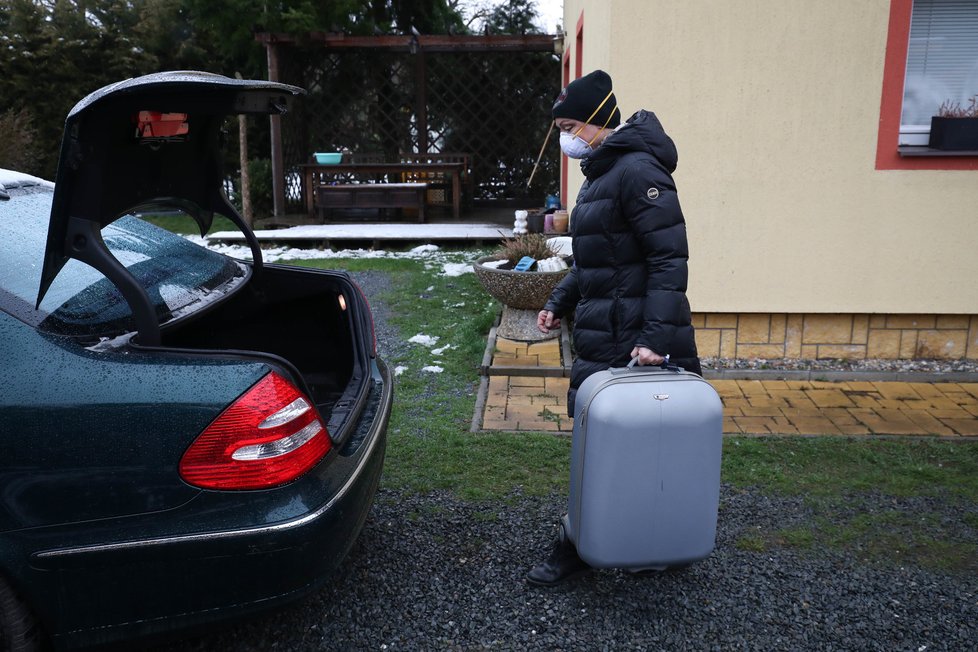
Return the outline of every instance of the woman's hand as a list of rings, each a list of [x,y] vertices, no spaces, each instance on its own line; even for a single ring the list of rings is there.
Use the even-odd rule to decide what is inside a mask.
[[[638,346],[634,348],[630,354],[632,358],[638,357],[638,365],[661,365],[665,360],[665,358],[645,347]]]
[[[559,318],[555,317],[552,311],[542,310],[538,313],[537,324],[537,329],[544,333],[549,333],[551,330],[559,328],[561,323]]]

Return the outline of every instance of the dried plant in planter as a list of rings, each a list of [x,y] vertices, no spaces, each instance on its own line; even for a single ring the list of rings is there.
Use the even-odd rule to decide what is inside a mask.
[[[547,244],[547,236],[535,233],[516,236],[511,238],[505,238],[499,246],[497,253],[498,257],[508,259],[511,268],[521,259],[526,256],[539,260],[552,257],[554,253]]]
[[[946,99],[938,109],[938,116],[944,118],[978,118],[978,95],[974,95],[968,102],[968,107],[962,107],[960,102],[954,102]]]
[[[538,262],[558,255],[547,244],[548,238],[542,234],[526,234],[504,239],[496,251],[491,255],[482,257],[473,262],[473,271],[487,292],[506,307],[498,333],[503,337],[518,339],[542,339],[536,327],[536,314],[546,303],[554,288],[569,272],[569,268],[555,269],[548,265],[548,269],[541,270],[538,264],[525,271],[514,271],[515,264],[525,257],[531,257]],[[521,317],[515,314],[523,311],[533,312]],[[515,324],[523,324],[519,329]],[[569,258],[563,257],[566,263]]]
[[[957,151],[978,151],[978,95],[974,95],[969,101],[967,107],[962,107],[960,103],[947,100],[939,107],[939,115],[931,117],[931,126],[928,144],[933,149]]]

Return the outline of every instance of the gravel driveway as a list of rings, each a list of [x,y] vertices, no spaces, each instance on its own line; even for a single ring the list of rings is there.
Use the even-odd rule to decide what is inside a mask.
[[[547,554],[556,531],[555,518],[564,511],[565,496],[529,497],[514,495],[494,503],[469,503],[441,493],[413,497],[381,490],[364,531],[344,567],[328,587],[283,610],[160,649],[209,651],[282,650],[781,650],[974,650],[978,644],[978,577],[972,574],[943,574],[915,568],[866,564],[851,555],[816,550],[799,553],[783,550],[761,553],[742,550],[735,543],[759,527],[769,531],[812,519],[802,499],[779,499],[723,486],[717,548],[710,558],[685,569],[636,578],[616,571],[598,571],[564,587],[550,590],[530,587],[522,580],[527,568]],[[901,507],[925,514],[960,512],[961,506],[914,498]],[[384,307],[372,298],[382,351],[400,345],[384,323]],[[368,297],[386,287],[382,274],[356,274]],[[857,509],[894,509],[892,498],[866,496]],[[966,505],[973,524],[977,507]]]
[[[753,526],[795,522],[804,515],[799,501],[774,499],[723,489],[718,546],[711,557],[686,569],[637,578],[615,571],[598,571],[557,590],[532,588],[522,580],[527,567],[545,553],[555,532],[554,516],[563,510],[563,497],[533,498],[514,496],[512,500],[487,505],[463,502],[446,495],[404,496],[385,491],[380,494],[361,538],[333,585],[278,613],[174,646],[173,650],[646,650],[975,650],[978,633],[978,578],[971,575],[943,575],[912,568],[887,568],[863,564],[843,554],[745,553],[733,543]]]

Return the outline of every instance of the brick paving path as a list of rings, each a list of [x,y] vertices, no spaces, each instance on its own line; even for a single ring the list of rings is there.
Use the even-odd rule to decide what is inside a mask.
[[[569,385],[569,378],[563,376],[564,368],[561,360],[560,341],[556,339],[531,344],[498,338],[492,356],[491,374],[489,378],[483,416],[482,430],[555,431],[569,433],[573,430],[573,419],[567,416],[566,397]],[[527,375],[523,373],[529,368],[541,375]]]
[[[729,434],[762,435],[898,435],[903,436],[978,437],[978,383],[867,382],[863,381],[835,382],[777,380],[710,380],[724,403],[724,433]],[[573,420],[566,415],[566,396],[569,380],[562,364],[559,340],[528,344],[500,338],[495,341],[482,409],[481,430],[572,432]]]
[[[900,435],[978,436],[978,383],[837,382],[756,380],[710,380],[724,403],[724,432],[740,434]]]

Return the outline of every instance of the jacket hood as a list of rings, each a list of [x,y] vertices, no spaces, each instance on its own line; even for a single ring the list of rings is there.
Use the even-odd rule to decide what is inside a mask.
[[[615,131],[589,156],[582,160],[581,167],[586,177],[591,178],[599,176],[608,170],[620,156],[635,151],[647,153],[655,157],[670,174],[676,169],[678,161],[678,152],[672,140],[665,132],[660,122],[653,112],[645,110],[639,110]]]

